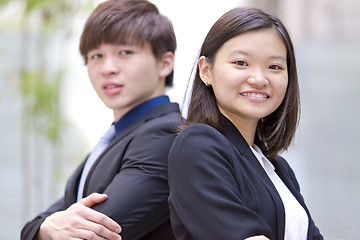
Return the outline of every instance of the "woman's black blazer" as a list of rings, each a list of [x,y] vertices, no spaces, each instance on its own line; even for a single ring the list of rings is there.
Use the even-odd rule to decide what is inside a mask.
[[[240,133],[228,119],[224,133],[221,133],[211,126],[200,124],[191,125],[182,131],[177,137],[170,151],[169,158],[169,174],[170,194],[169,198],[171,222],[176,239],[183,240],[195,239],[200,240],[217,240],[221,239],[232,240],[244,239],[251,236],[264,235],[273,240],[284,240],[285,218],[284,206],[281,199],[270,179]],[[300,193],[300,188],[293,171],[283,157],[279,157],[272,162],[279,176],[306,211],[309,218],[308,239],[324,239],[315,225]]]

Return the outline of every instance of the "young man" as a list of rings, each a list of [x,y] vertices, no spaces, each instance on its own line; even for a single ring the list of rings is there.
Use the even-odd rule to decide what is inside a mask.
[[[175,137],[174,132],[181,121],[181,115],[177,104],[169,102],[169,98],[165,94],[165,86],[172,86],[173,78],[174,54],[176,47],[176,40],[171,22],[159,13],[157,7],[145,0],[109,0],[99,5],[87,20],[80,41],[80,51],[87,65],[89,77],[98,95],[105,105],[113,110],[114,122],[104,138],[111,133],[106,147],[100,142],[88,157],[73,174],[68,181],[64,196],[47,210],[25,225],[21,234],[21,239],[120,239],[120,234],[123,239],[173,239],[169,218],[169,211],[167,202],[168,194],[167,158],[169,150]]]

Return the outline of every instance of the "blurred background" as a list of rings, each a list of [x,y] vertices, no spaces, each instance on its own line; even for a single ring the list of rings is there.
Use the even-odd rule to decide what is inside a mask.
[[[112,112],[103,105],[96,95],[87,77],[87,70],[78,51],[79,38],[86,18],[100,1],[88,0],[0,0],[0,206],[0,240],[19,239],[22,226],[62,195],[66,180],[112,122]],[[178,41],[175,70],[175,86],[167,91],[172,101],[180,102],[186,115],[186,104],[182,103],[194,62],[204,37],[214,22],[225,12],[236,6],[254,6],[269,10],[283,20],[293,38],[297,59],[302,105],[301,120],[293,146],[283,154],[294,169],[302,188],[302,192],[315,221],[327,240],[360,240],[360,158],[356,149],[360,144],[360,112],[358,104],[360,100],[360,0],[229,0],[223,1],[189,0],[176,1],[162,0],[152,0],[163,14],[169,17],[173,23]]]

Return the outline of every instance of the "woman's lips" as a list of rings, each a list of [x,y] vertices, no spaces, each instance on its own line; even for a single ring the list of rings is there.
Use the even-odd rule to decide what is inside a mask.
[[[249,90],[251,91],[244,91],[239,94],[244,97],[245,97],[250,100],[255,101],[261,101],[259,102],[265,101],[270,98],[270,94],[268,92],[262,91],[256,91],[252,90],[254,91]]]
[[[270,97],[264,94],[258,93],[254,93],[248,92],[250,93],[241,93],[242,96],[246,96],[258,98],[268,98]]]

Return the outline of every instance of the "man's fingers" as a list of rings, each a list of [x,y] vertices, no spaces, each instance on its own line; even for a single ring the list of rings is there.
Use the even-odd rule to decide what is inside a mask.
[[[92,194],[82,199],[77,203],[79,203],[87,207],[87,209],[83,214],[83,215],[87,220],[100,224],[106,228],[114,232],[119,233],[121,232],[121,228],[119,224],[104,214],[103,214],[92,209],[90,208],[95,204],[100,203],[107,199],[109,197],[105,194],[93,193]]]
[[[104,214],[90,208],[93,204],[101,202],[108,198],[106,194],[93,194],[72,205],[67,210],[56,212],[46,218],[44,222],[41,224],[38,236],[41,239],[96,239],[117,240],[121,239],[120,235],[121,229],[120,225],[109,217]]]
[[[83,214],[84,218],[88,220],[89,221],[99,224],[110,230],[114,232],[119,233],[121,232],[121,228],[119,224],[115,221],[113,220],[109,217],[102,213],[96,211],[90,208],[89,207],[87,212]],[[98,229],[101,230],[101,228]]]
[[[89,221],[85,226],[85,227],[82,231],[81,235],[78,236],[82,238],[83,239],[102,239],[115,240],[119,240],[121,239],[120,235],[112,230],[111,230],[104,226],[104,225]]]
[[[91,207],[95,204],[100,203],[107,199],[109,197],[105,194],[93,193],[92,194],[80,200],[79,202],[87,207]]]

